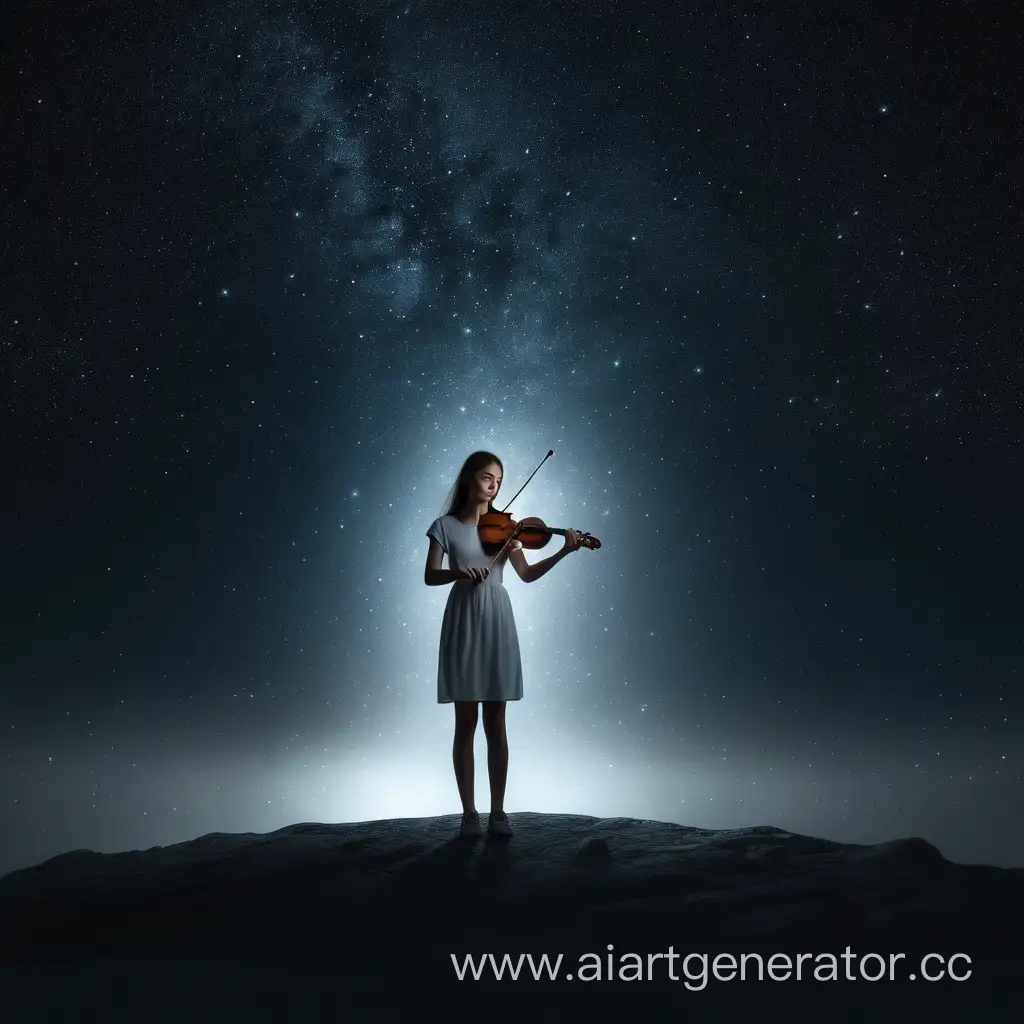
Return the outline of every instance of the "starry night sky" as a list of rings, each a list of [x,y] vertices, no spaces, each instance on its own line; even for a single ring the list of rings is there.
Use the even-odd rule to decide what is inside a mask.
[[[506,573],[522,645],[526,696],[508,709],[510,764],[506,809],[646,817],[711,828],[768,824],[853,843],[922,835],[954,860],[1024,866],[1021,477],[1024,376],[1019,262],[1019,37],[1000,3],[705,4],[243,3],[124,6],[116,16],[41,2],[3,13],[0,166],[0,453],[4,495],[0,652],[2,872],[80,847],[109,851],[173,844],[210,832],[266,832],[292,824],[458,813],[450,756],[453,708],[436,704],[437,639],[448,588],[423,586],[426,536],[466,455],[482,447],[504,459],[503,508],[551,448],[554,453],[510,510],[600,537],[531,586]],[[485,740],[477,733],[477,792],[486,809]]]

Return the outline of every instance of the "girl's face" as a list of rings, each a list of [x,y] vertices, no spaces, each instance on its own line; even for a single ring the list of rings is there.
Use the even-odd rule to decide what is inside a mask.
[[[480,469],[474,476],[473,483],[476,492],[471,499],[481,502],[491,502],[497,494],[502,480],[500,465],[493,463]]]

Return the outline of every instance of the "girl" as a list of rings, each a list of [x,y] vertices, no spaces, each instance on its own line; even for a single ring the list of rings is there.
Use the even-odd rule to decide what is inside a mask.
[[[446,512],[430,525],[424,580],[428,587],[453,583],[445,608],[441,630],[438,665],[438,702],[455,704],[454,769],[463,812],[460,834],[471,837],[483,835],[474,797],[474,742],[479,703],[483,703],[483,724],[487,742],[491,808],[489,818],[489,833],[511,837],[512,831],[503,807],[508,759],[505,714],[506,701],[522,699],[523,685],[518,637],[510,598],[502,583],[503,564],[510,561],[522,581],[535,582],[566,555],[580,548],[579,535],[568,529],[562,550],[530,566],[516,540],[490,570],[486,568],[496,552],[485,553],[477,531],[480,516],[490,511],[502,483],[503,465],[492,452],[476,451],[467,458],[450,493]],[[449,569],[441,568],[443,555],[447,554]]]

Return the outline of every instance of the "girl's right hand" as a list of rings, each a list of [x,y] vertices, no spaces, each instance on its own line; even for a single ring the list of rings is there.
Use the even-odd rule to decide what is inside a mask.
[[[481,582],[486,579],[489,573],[489,569],[485,567],[483,568],[471,567],[464,570],[463,571],[465,577],[476,582]]]

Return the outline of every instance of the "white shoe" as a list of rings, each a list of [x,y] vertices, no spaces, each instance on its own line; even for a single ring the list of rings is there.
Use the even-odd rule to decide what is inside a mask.
[[[463,814],[459,832],[460,836],[470,838],[478,838],[483,835],[478,812],[474,810]]]
[[[490,834],[504,837],[508,837],[512,836],[513,832],[507,816],[502,812],[499,817],[492,813],[489,815],[488,830]]]

